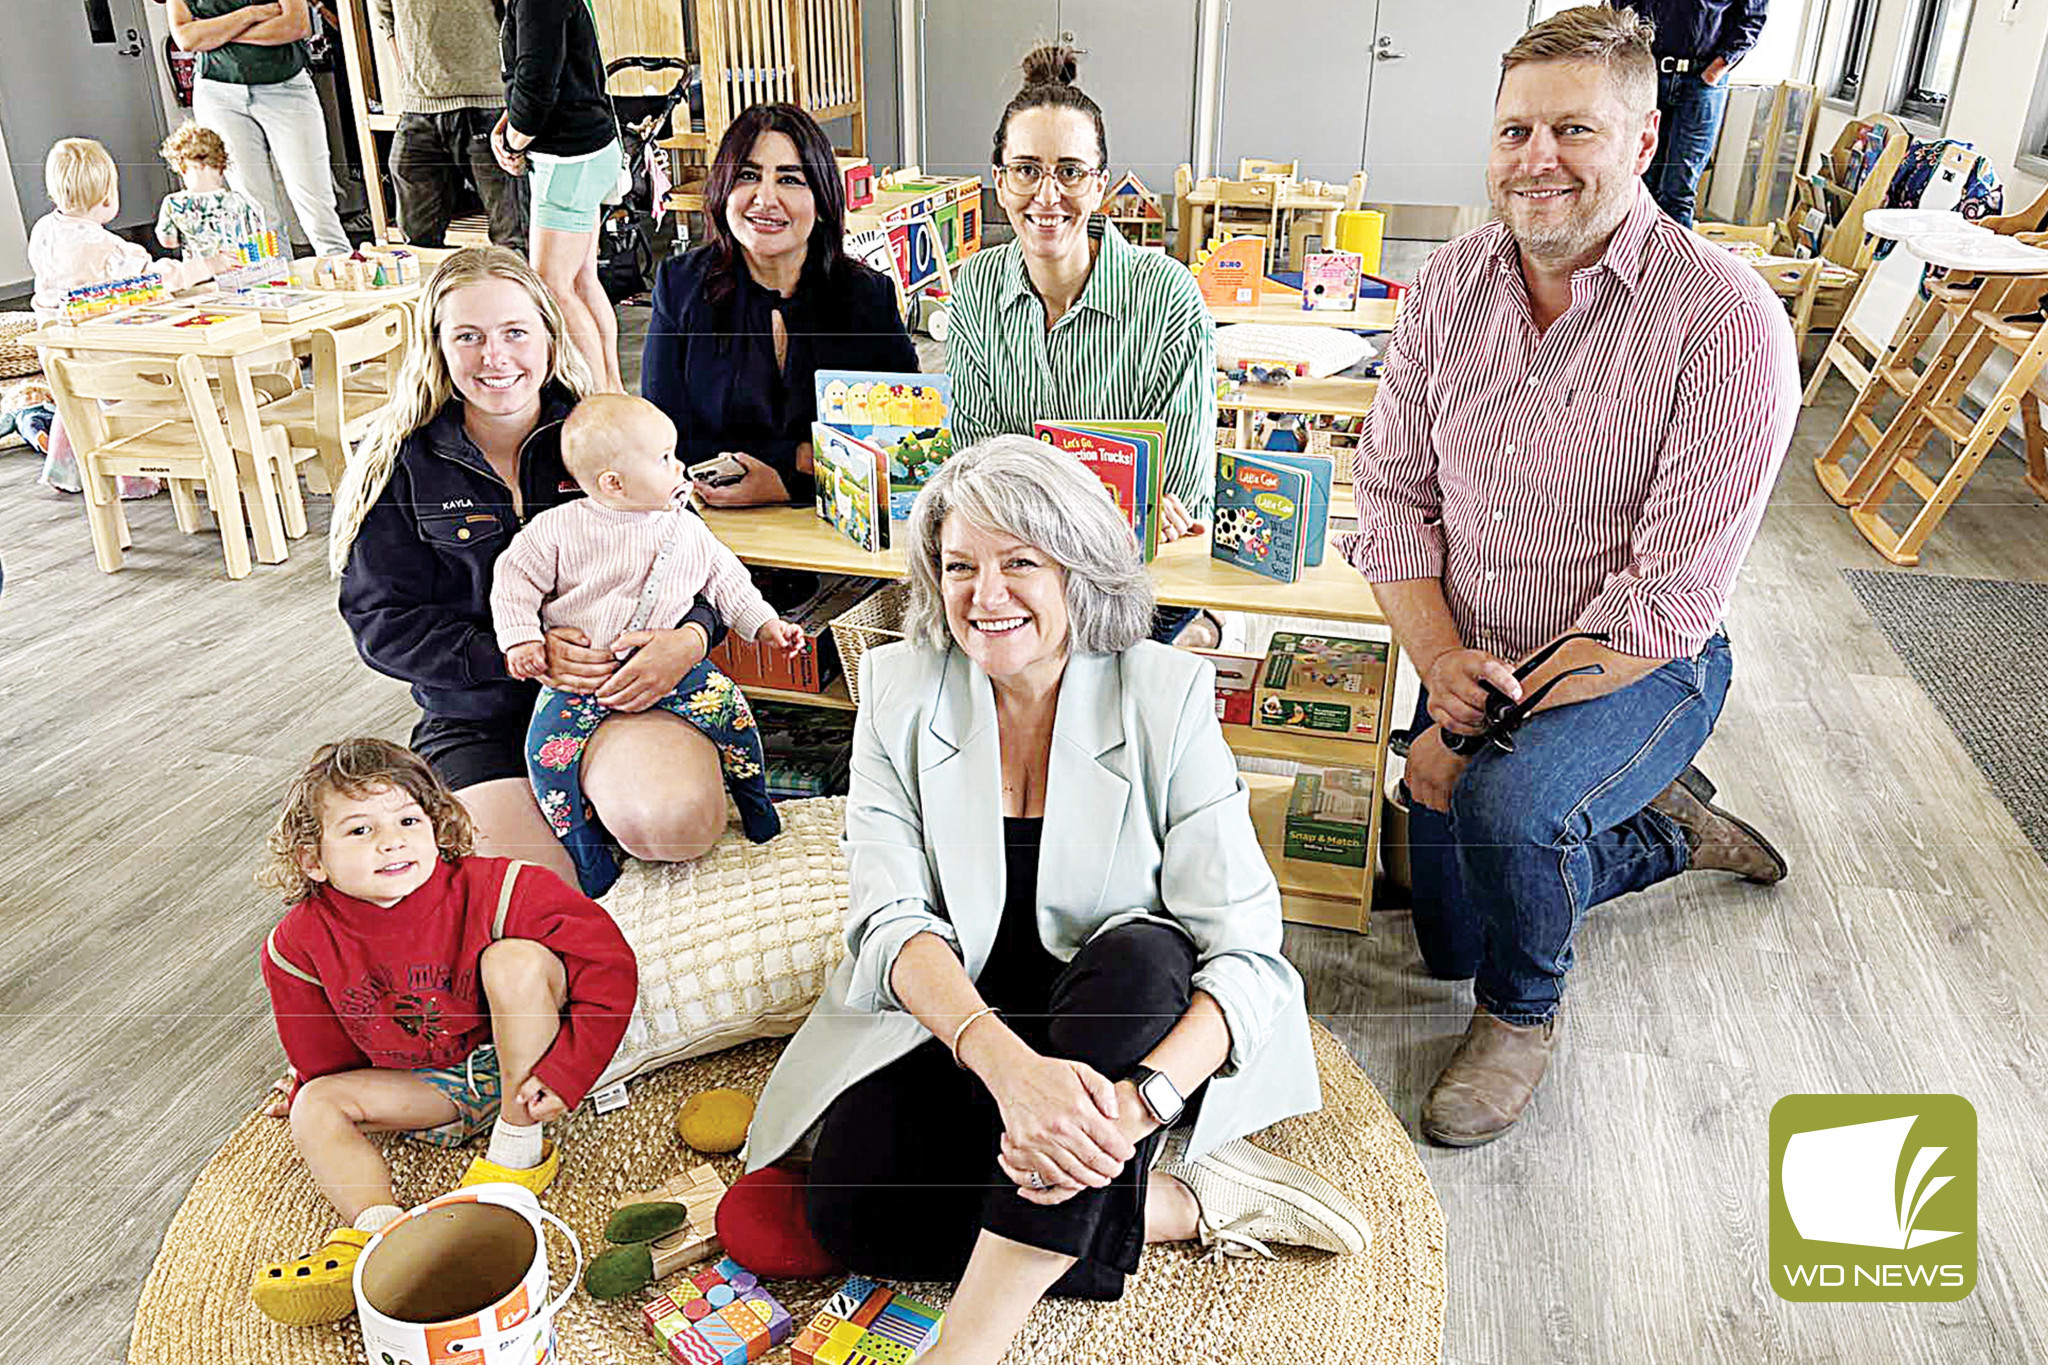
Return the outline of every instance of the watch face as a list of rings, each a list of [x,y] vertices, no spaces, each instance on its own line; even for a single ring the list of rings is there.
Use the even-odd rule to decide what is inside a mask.
[[[1141,1096],[1155,1119],[1164,1124],[1172,1122],[1178,1115],[1183,1106],[1183,1102],[1171,1079],[1163,1073],[1156,1073],[1146,1078],[1138,1088]]]

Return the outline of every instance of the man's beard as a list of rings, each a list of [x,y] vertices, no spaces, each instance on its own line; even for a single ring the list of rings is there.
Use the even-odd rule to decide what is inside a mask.
[[[1630,194],[1616,191],[1632,191],[1632,180],[1622,179],[1599,199],[1589,199],[1590,182],[1574,178],[1569,184],[1521,183],[1499,188],[1489,187],[1493,209],[1525,254],[1543,260],[1575,260],[1601,245],[1626,216]],[[1517,192],[1533,188],[1575,189],[1579,194],[1576,213],[1535,226],[1536,209],[1518,197]]]

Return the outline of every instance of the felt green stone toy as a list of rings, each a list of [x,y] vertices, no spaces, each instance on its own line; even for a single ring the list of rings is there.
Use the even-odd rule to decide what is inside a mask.
[[[754,1101],[745,1093],[731,1089],[713,1089],[693,1095],[683,1105],[677,1117],[677,1130],[684,1142],[699,1152],[721,1154],[736,1151],[743,1144],[755,1108]]]
[[[651,1247],[646,1242],[636,1243],[610,1247],[592,1259],[585,1271],[584,1287],[592,1298],[602,1302],[625,1298],[655,1280]]]
[[[611,1215],[604,1229],[605,1240],[615,1244],[623,1245],[653,1241],[689,1224],[688,1209],[680,1203],[664,1201],[624,1205]]]

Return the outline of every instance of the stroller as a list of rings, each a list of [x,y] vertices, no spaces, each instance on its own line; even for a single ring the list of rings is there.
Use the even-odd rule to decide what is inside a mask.
[[[624,69],[673,70],[679,73],[673,86],[663,95],[614,97],[612,103],[617,117],[625,160],[631,168],[631,190],[621,202],[607,205],[599,233],[599,276],[608,296],[615,304],[650,290],[659,253],[662,211],[660,200],[668,181],[660,142],[672,135],[674,113],[688,98],[693,108],[701,104],[701,88],[693,63],[678,57],[623,57],[605,65],[607,78]]]

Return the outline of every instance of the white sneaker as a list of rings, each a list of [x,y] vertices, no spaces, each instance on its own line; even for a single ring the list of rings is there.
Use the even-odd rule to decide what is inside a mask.
[[[1371,1241],[1371,1229],[1363,1211],[1351,1199],[1321,1177],[1298,1164],[1237,1139],[1188,1164],[1177,1151],[1156,1169],[1181,1181],[1193,1193],[1198,1205],[1198,1240],[1213,1258],[1262,1256],[1273,1259],[1270,1243],[1311,1247],[1335,1253],[1360,1254]]]

